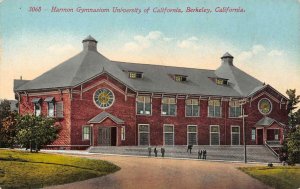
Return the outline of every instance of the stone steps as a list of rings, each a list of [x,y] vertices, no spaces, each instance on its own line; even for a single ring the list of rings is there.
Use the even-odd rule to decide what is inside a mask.
[[[215,160],[238,161],[244,161],[244,146],[208,146],[202,145],[200,146],[194,146],[192,150],[192,154],[187,153],[187,146],[165,146],[165,157],[182,158],[187,158],[198,159],[198,150],[207,150],[207,160]],[[87,152],[94,153],[112,154],[129,155],[144,156],[148,156],[148,146],[124,146],[120,147],[112,146],[98,146],[94,147],[90,147]],[[249,162],[279,162],[278,159],[264,146],[256,145],[254,146],[247,146],[247,158]],[[162,146],[157,146],[158,156],[162,156],[160,151]],[[155,156],[153,151],[154,147],[152,145],[152,156]]]

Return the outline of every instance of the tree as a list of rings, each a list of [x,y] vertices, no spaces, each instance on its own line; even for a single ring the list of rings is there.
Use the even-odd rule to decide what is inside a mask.
[[[43,146],[49,144],[55,140],[58,136],[59,126],[55,126],[55,121],[53,118],[49,118],[40,116],[28,115],[23,115],[25,116],[20,116],[17,122],[17,134],[16,136],[18,143],[27,149],[30,149],[31,153],[32,152],[34,148],[37,153],[42,147]]]
[[[298,111],[294,111],[297,109],[297,106],[300,101],[300,95],[296,95],[296,89],[288,89],[286,92],[289,98],[287,106],[288,116],[289,116],[288,123],[288,130],[289,128],[290,132],[294,132],[296,129],[296,125],[299,124],[300,124],[300,112],[298,108]]]
[[[12,113],[10,107],[10,102],[8,100],[4,100],[0,102],[0,147],[7,147],[8,145],[7,137],[8,139],[7,133],[3,127],[3,123],[6,118]]]
[[[17,116],[18,116],[17,112],[13,111],[15,112],[10,112],[8,116],[7,117],[3,119],[2,124],[2,128],[0,128],[1,137],[0,139],[4,147],[5,146],[12,148],[14,147],[16,136],[16,130]]]
[[[4,100],[0,102],[0,127],[1,129],[3,125],[2,123],[3,119],[4,119],[9,116],[9,115],[11,111],[10,106],[10,102],[8,100]]]
[[[290,133],[289,134],[287,142],[288,162],[290,164],[300,163],[300,127],[297,127],[295,131]]]

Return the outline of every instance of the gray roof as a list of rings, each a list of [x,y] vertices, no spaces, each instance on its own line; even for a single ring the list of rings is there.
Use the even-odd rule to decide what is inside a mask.
[[[25,82],[21,85],[15,85],[14,91],[35,90],[57,88],[72,87],[76,86],[94,77],[103,73],[108,73],[121,82],[133,90],[141,92],[159,92],[164,93],[187,94],[218,96],[243,97],[248,95],[256,89],[261,87],[263,83],[242,71],[233,65],[223,61],[222,65],[216,70],[210,70],[178,67],[155,65],[146,64],[128,63],[116,61],[111,61],[95,50],[91,50],[86,47],[83,51],[43,74],[35,79],[28,82]],[[128,76],[128,71],[132,71],[143,72],[143,79],[130,79]],[[229,85],[217,85],[212,78],[218,78],[216,77],[228,79]],[[171,76],[174,75],[183,75],[187,76],[187,81],[181,82],[176,82]],[[97,41],[90,36],[89,36],[82,42]],[[228,52],[222,58],[234,59]],[[17,80],[14,84],[18,84]]]
[[[29,81],[31,80],[21,80],[15,79],[14,82],[14,86],[13,84],[14,90],[15,90],[22,85],[23,85]]]
[[[96,116],[92,118],[92,119],[87,122],[90,123],[100,123],[106,119],[106,118],[110,118],[112,120],[116,123],[119,124],[123,124],[124,122],[124,121],[109,113],[104,111],[105,112],[102,112]]]
[[[255,124],[257,126],[261,126],[266,127],[270,126],[275,122],[279,124],[277,125],[284,126],[284,124],[276,120],[266,116],[264,117]]]

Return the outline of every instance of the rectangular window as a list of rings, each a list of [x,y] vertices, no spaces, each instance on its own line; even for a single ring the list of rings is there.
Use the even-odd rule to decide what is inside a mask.
[[[83,131],[82,140],[90,140],[91,131],[91,127],[89,126],[83,126]]]
[[[220,145],[220,137],[219,126],[217,125],[213,125],[211,126],[210,127],[210,145]]]
[[[176,100],[175,98],[167,97],[163,97],[162,100],[162,110],[161,114],[164,115],[176,115]]]
[[[240,117],[242,114],[242,107],[239,101],[230,101],[229,104],[229,117]]]
[[[274,138],[275,140],[279,140],[279,129],[275,129],[274,132]]]
[[[138,78],[142,78],[143,77],[143,73],[141,72],[129,72],[129,78],[135,79]]]
[[[149,125],[144,124],[140,124],[138,125],[139,129],[139,145],[150,145],[150,132],[149,132],[150,130]]]
[[[186,116],[189,117],[195,117],[199,116],[199,100],[195,99],[188,99],[184,102],[186,102]]]
[[[56,102],[55,106],[56,110],[56,117],[59,118],[63,118],[64,117],[64,113],[63,108],[64,110],[63,105],[63,101],[59,102]]]
[[[122,126],[121,129],[121,140],[124,141],[125,139],[125,126]]]
[[[175,77],[175,81],[179,81],[177,82],[183,81],[187,81],[187,76],[177,75],[173,76]]]
[[[208,103],[208,117],[221,117],[221,100],[209,100]]]
[[[232,126],[231,129],[231,144],[234,145],[240,145],[240,127],[238,126]]]
[[[163,129],[164,135],[164,145],[174,145],[174,126],[172,125],[164,125],[164,131]]]
[[[254,141],[256,140],[256,129],[254,128],[252,128],[251,133],[251,140]]]
[[[188,125],[187,128],[187,142],[188,140],[187,144],[190,145],[197,145],[197,126],[195,125],[196,126],[192,125]]]
[[[54,117],[54,102],[49,102],[48,105],[48,117]]]
[[[136,104],[137,110],[137,114],[140,115],[151,115],[151,97],[149,96],[138,96],[137,99],[137,106]]]
[[[35,103],[34,106],[34,112],[35,116],[40,116],[41,114],[41,105],[39,103]]]

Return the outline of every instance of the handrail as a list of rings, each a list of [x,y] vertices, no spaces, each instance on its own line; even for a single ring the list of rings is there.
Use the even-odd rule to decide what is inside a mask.
[[[278,153],[273,150],[269,145],[267,142],[266,140],[265,145],[273,154],[274,155],[278,158],[279,158],[279,157]]]

